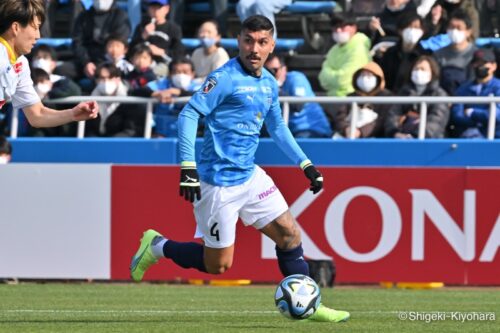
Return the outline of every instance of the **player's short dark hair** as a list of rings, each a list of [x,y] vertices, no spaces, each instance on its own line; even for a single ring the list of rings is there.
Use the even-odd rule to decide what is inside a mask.
[[[44,0],[0,0],[0,34],[5,33],[11,26],[15,22],[19,22],[24,27],[33,22],[37,16],[41,23],[43,23],[45,19],[45,4]]]
[[[1,135],[0,136],[0,154],[6,154],[11,155],[12,153],[12,147],[10,143],[7,139],[7,138]]]
[[[95,72],[95,79],[99,79],[100,78],[100,74],[104,68],[106,70],[109,72],[110,79],[111,78],[121,77],[121,73],[119,69],[112,63],[108,62],[106,62],[98,65]]]
[[[182,58],[175,59],[169,63],[169,73],[172,73],[175,66],[181,64],[186,64],[190,65],[191,68],[194,73],[194,65],[190,58],[184,57]]]
[[[56,51],[52,46],[45,44],[40,44],[35,47],[31,53],[31,57],[32,59],[36,58],[39,54],[48,54],[52,60],[57,61],[57,55]]]
[[[473,26],[473,22],[469,14],[465,11],[461,9],[456,9],[458,10],[453,11],[450,16],[448,20],[448,23],[453,19],[459,20],[464,22],[467,28],[467,29],[471,29]]]
[[[272,23],[267,17],[260,15],[252,15],[243,21],[241,28],[241,31],[246,30],[248,30],[253,32],[265,30],[263,31],[269,31],[272,36],[274,33],[274,27]]]
[[[43,81],[50,80],[50,75],[44,70],[40,68],[35,68],[31,70],[31,77],[33,81],[34,84],[36,84]]]

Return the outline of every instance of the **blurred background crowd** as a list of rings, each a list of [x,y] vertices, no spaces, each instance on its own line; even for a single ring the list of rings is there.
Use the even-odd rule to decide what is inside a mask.
[[[224,48],[220,41],[236,39],[240,21],[253,14],[262,14],[272,19],[276,27],[275,37],[278,41],[292,38],[305,40],[299,46],[275,51],[266,62],[266,68],[275,76],[282,96],[500,96],[499,60],[500,40],[500,0],[362,0],[324,1],[332,10],[299,13],[287,11],[293,0],[215,0],[207,1],[165,0],[46,0],[47,18],[42,28],[42,38],[29,57],[34,85],[39,96],[46,104],[51,99],[82,95],[105,96],[137,96],[158,98],[154,111],[153,133],[155,137],[175,137],[177,133],[177,116],[183,104],[173,102],[173,98],[192,95],[203,83],[207,75],[237,54],[237,47]],[[352,115],[351,104],[339,105],[307,103],[290,105],[289,126],[294,136],[304,138],[347,138],[353,133],[356,138],[390,138],[411,139],[417,137],[420,119],[420,105],[359,104],[355,122],[351,121]],[[458,137],[465,138],[486,138],[490,106],[486,104],[467,104],[439,103],[428,105],[425,137],[430,138]],[[140,137],[144,135],[146,104],[100,103],[100,116],[86,124],[85,137]],[[76,136],[76,124],[47,129],[36,129],[21,121],[20,136]],[[12,109],[3,107],[0,116],[0,134],[8,135]],[[496,138],[500,138],[500,102],[496,106]],[[57,44],[62,37],[71,43]],[[200,123],[200,136],[204,126]]]

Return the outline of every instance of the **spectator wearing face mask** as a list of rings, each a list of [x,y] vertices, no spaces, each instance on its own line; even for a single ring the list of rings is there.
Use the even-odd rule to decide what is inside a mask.
[[[36,47],[33,51],[30,65],[33,70],[31,76],[43,78],[48,75],[49,79],[48,82],[40,86],[35,83],[35,88],[41,99],[46,97],[51,98],[61,98],[73,96],[78,96],[82,94],[80,87],[72,80],[66,77],[54,73],[57,67],[57,58],[55,50],[50,46],[42,44]],[[43,73],[39,72],[43,69]],[[32,74],[36,71],[36,74]]]
[[[109,137],[140,137],[144,135],[145,117],[146,109],[144,104],[122,104],[119,102],[98,102],[100,108],[98,117],[87,123],[85,130],[85,136],[94,137],[100,136]],[[97,84],[91,95],[94,96],[123,97],[127,96],[128,88],[122,80],[120,71],[115,65],[108,63],[103,63],[96,68],[96,75],[95,80]]]
[[[441,86],[446,90],[448,94],[453,95],[458,87],[463,83],[473,77],[473,72],[469,65],[472,59],[474,53],[477,49],[473,39],[472,30],[472,21],[465,11],[457,10],[451,16],[448,23],[447,33],[451,41],[451,44],[435,52],[434,56],[441,68]]]
[[[443,9],[448,17],[451,17],[455,11],[459,10],[465,12],[470,19],[471,23],[472,36],[475,38],[479,38],[479,14],[475,2],[477,0],[439,0]]]
[[[372,33],[371,38],[373,46],[374,45],[383,40],[397,40],[400,34],[399,35],[398,23],[403,15],[416,14],[416,7],[413,0],[386,0],[382,12],[378,15],[372,18],[369,24],[369,29]]]
[[[424,34],[422,19],[415,13],[411,13],[403,15],[398,23],[398,31],[401,39],[393,46],[388,49],[384,54],[381,59],[376,59],[383,70],[386,80],[386,86],[389,90],[396,91],[403,84],[406,79],[406,75],[417,58],[427,52],[420,46],[419,42]]]
[[[46,101],[50,99],[62,98],[81,95],[80,87],[72,81],[56,75],[51,75],[41,68],[46,65],[36,66],[32,66],[31,76],[35,90],[41,101],[50,108],[67,108],[71,106],[70,104],[51,104]],[[45,136],[49,137],[58,136],[76,136],[76,124],[71,123],[55,127],[49,128],[36,128],[29,126],[28,131],[29,135],[34,136]],[[34,65],[38,65],[36,61]]]
[[[2,135],[0,135],[0,165],[2,165],[10,163],[12,156],[12,147],[10,143],[7,139],[7,138]]]
[[[439,65],[431,56],[423,55],[416,60],[415,64],[411,67],[408,80],[397,93],[398,96],[447,96],[446,92],[439,86]],[[389,111],[385,124],[385,128],[386,136],[403,139],[409,139],[418,138],[420,119],[420,103],[413,104],[397,104],[392,106]],[[450,112],[447,103],[433,103],[427,105],[427,118],[425,130],[425,138],[443,138],[445,134],[446,126],[448,122]]]
[[[500,96],[500,79],[493,77],[497,68],[497,64],[494,53],[491,49],[479,49],[474,53],[471,65],[475,74],[475,79],[469,81],[461,85],[457,90],[455,95],[460,96]],[[453,137],[472,138],[485,138],[487,135],[487,131],[489,116],[489,104],[454,104],[451,111],[451,132]],[[496,103],[496,113],[495,115],[496,123],[495,138],[500,138],[500,103]]]
[[[77,18],[74,28],[72,45],[75,58],[75,74],[78,78],[82,76],[81,70],[87,79],[93,79],[97,65],[105,61],[106,47],[106,42],[111,35],[120,37],[125,40],[129,37],[131,30],[127,13],[121,9],[115,4],[115,0],[94,0],[93,5],[90,9],[83,12]]]
[[[204,79],[210,73],[224,64],[229,60],[229,56],[226,50],[219,45],[221,38],[218,28],[217,21],[210,20],[203,23],[200,27],[198,33],[198,38],[200,39],[202,46],[194,50],[191,57],[197,78]]]
[[[384,126],[387,113],[391,106],[386,104],[376,104],[367,103],[358,105],[358,111],[357,120],[355,124],[354,138],[385,137]],[[377,97],[394,95],[393,93],[385,88],[385,80],[383,72],[379,65],[374,62],[370,62],[353,74],[353,84],[355,91],[348,96],[364,96]],[[352,116],[351,104],[345,104],[340,106],[336,113],[334,122],[336,129],[336,133],[340,136],[349,138],[351,131],[351,120]]]
[[[332,136],[332,131],[328,120],[320,104],[316,103],[305,103],[303,104],[291,104],[288,125],[294,137],[301,138],[326,138]],[[283,96],[310,97],[316,97],[307,78],[302,72],[296,71],[288,71],[284,58],[276,54],[271,54],[268,58],[265,64],[265,68],[272,73],[276,80],[280,89],[278,95]]]
[[[184,58],[172,61],[169,66],[169,77],[150,82],[146,87],[133,91],[132,94],[136,96],[149,97],[157,98],[161,103],[155,105],[154,116],[155,126],[154,131],[155,135],[162,137],[177,137],[177,118],[184,104],[176,104],[172,103],[175,97],[186,96],[190,96],[201,87],[202,81],[195,78],[194,66],[190,59]]]
[[[328,96],[345,96],[354,91],[352,84],[352,75],[360,68],[372,60],[369,52],[371,44],[367,36],[357,31],[357,26],[354,18],[348,14],[334,14],[331,21],[332,31],[332,37],[336,44],[329,50],[318,77],[321,87],[326,91]]]

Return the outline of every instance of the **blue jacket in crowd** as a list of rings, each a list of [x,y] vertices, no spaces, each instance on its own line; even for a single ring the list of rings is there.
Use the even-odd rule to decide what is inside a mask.
[[[331,137],[333,133],[328,120],[321,106],[317,103],[306,103],[304,104],[290,104],[289,128],[295,137]],[[309,82],[305,75],[303,73],[296,71],[292,71],[287,73],[286,79],[283,85],[280,89],[280,95],[283,96],[310,97],[316,97]]]
[[[487,133],[489,114],[489,110],[490,104],[454,104],[451,110],[451,122],[454,127],[455,134],[460,137],[486,137]],[[469,81],[461,85],[457,90],[455,94],[457,96],[488,96],[491,94],[495,96],[500,96],[500,79],[493,77],[491,80],[484,84],[479,84],[474,81]],[[496,125],[495,138],[500,138],[500,103],[496,103]],[[463,111],[471,108],[474,110],[469,116]]]

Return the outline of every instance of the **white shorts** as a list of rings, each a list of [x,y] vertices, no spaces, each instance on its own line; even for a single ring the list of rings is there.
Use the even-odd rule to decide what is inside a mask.
[[[262,228],[284,213],[288,208],[286,201],[270,177],[257,165],[253,174],[249,180],[242,184],[228,187],[216,186],[201,182],[201,191],[202,199],[194,202],[194,212],[197,224],[195,238],[203,238],[206,246],[212,248],[223,248],[231,246],[235,241],[236,223],[240,217],[246,226],[251,225],[258,229]]]

